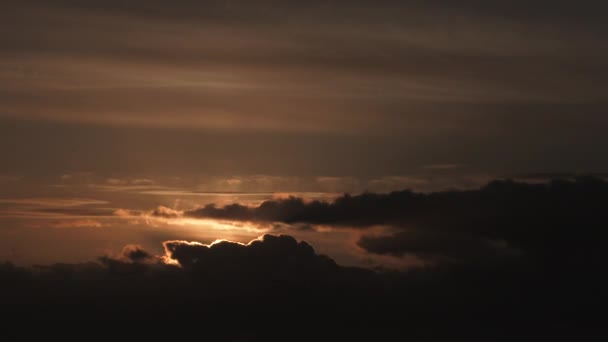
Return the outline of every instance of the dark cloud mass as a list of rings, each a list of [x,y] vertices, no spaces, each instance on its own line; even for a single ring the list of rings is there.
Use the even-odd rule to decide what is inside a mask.
[[[212,205],[184,212],[185,216],[217,219],[308,224],[364,228],[378,225],[391,227],[393,232],[383,236],[364,235],[358,242],[359,246],[373,253],[399,255],[412,254],[459,259],[473,257],[480,259],[496,255],[513,256],[526,253],[542,258],[568,258],[602,248],[602,241],[608,236],[604,227],[608,219],[608,183],[593,177],[580,177],[575,180],[555,180],[549,183],[531,184],[506,180],[494,181],[477,190],[420,193],[409,191],[402,191],[385,194],[364,193],[359,195],[343,195],[332,202],[316,201],[307,202],[298,198],[269,200],[256,207],[233,204],[220,208]]]
[[[287,317],[294,319],[314,318],[319,322],[306,329],[305,334],[325,331],[325,322],[357,322],[362,325],[340,332],[346,336],[373,333],[377,336],[394,332],[371,327],[380,322],[388,323],[403,336],[449,337],[454,331],[443,329],[475,325],[468,333],[479,339],[506,328],[509,333],[542,332],[545,337],[560,333],[548,327],[556,325],[570,329],[592,329],[597,326],[590,320],[592,311],[603,305],[606,281],[597,267],[600,263],[569,263],[567,267],[556,259],[552,265],[531,263],[515,258],[506,263],[472,263],[468,265],[432,267],[404,273],[400,272],[373,271],[339,266],[330,259],[315,253],[311,246],[288,236],[266,235],[246,245],[225,241],[208,245],[179,241],[167,241],[164,261],[177,260],[179,265],[164,262],[142,263],[137,261],[150,255],[136,246],[125,246],[125,258],[102,257],[100,263],[58,264],[27,269],[16,267],[9,263],[0,265],[0,274],[3,290],[0,294],[4,309],[12,313],[7,319],[111,320],[181,322],[197,318],[209,322],[218,319],[235,321]],[[237,324],[224,334],[239,334],[259,331]]]
[[[0,294],[6,310],[11,309],[14,318],[47,319],[46,314],[53,310],[55,318],[140,319],[153,320],[160,317],[167,320],[230,315],[236,310],[242,315],[289,313],[294,316],[318,309],[318,304],[339,312],[359,305],[355,302],[347,303],[359,296],[376,296],[369,290],[381,289],[382,285],[369,270],[341,267],[328,257],[316,254],[311,246],[290,236],[264,235],[246,245],[228,241],[220,241],[207,245],[194,242],[164,241],[166,256],[155,257],[137,245],[127,245],[118,258],[106,256],[100,258],[99,263],[71,264],[58,264],[47,266],[36,266],[32,269],[19,268],[7,263],[0,266],[0,275],[4,290]]]
[[[463,261],[484,263],[485,262],[496,262],[500,258],[512,258],[521,257],[522,252],[510,246],[504,241],[498,241],[470,234],[454,233],[445,233],[430,231],[415,230],[411,231],[405,231],[383,236],[374,236],[364,235],[358,240],[357,245],[370,253],[385,255],[403,256],[409,254],[416,255],[426,260],[437,262],[450,262]]]
[[[169,258],[177,260],[180,265],[187,267],[209,267],[209,265],[225,267],[233,267],[251,270],[268,269],[276,269],[276,266],[281,265],[296,267],[302,265],[327,264],[326,267],[332,265],[330,259],[316,256],[311,246],[304,242],[297,242],[292,236],[282,236],[265,235],[259,240],[253,240],[247,245],[226,241],[216,242],[209,246],[200,244],[181,241],[167,241],[163,243]]]

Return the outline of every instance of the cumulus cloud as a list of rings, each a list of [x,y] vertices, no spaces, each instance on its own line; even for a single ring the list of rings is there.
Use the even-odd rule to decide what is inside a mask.
[[[288,268],[301,268],[308,269],[312,267],[335,267],[335,263],[326,257],[317,255],[309,244],[303,241],[297,242],[295,238],[285,235],[278,236],[266,234],[258,239],[253,240],[247,244],[242,244],[223,240],[207,245],[194,242],[178,241],[167,241],[163,243],[168,260],[175,260],[181,265],[187,267],[216,267],[220,265],[224,268],[235,268],[262,270],[276,270]]]

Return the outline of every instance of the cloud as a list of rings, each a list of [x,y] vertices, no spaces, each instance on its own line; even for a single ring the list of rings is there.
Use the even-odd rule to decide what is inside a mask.
[[[115,209],[110,208],[96,207],[66,207],[54,208],[41,208],[33,210],[33,212],[51,214],[56,215],[60,215],[68,217],[72,216],[81,217],[106,217],[111,216]]]
[[[113,178],[110,178],[106,180],[106,183],[110,185],[126,185],[130,183],[126,180]]]
[[[284,271],[285,269],[302,268],[307,269],[313,267],[335,267],[335,263],[327,257],[316,255],[312,247],[306,242],[297,242],[293,237],[285,235],[278,236],[266,234],[258,239],[253,240],[247,244],[243,244],[222,240],[207,245],[194,242],[178,241],[167,241],[163,243],[167,260],[175,260],[184,267],[206,267],[211,268],[219,266],[225,268],[239,268],[244,269]]]
[[[439,263],[495,263],[501,259],[521,257],[523,253],[519,250],[511,247],[504,241],[491,239],[473,235],[434,231],[428,232],[421,230],[399,231],[389,235],[363,235],[357,242],[358,246],[371,253],[382,255],[391,255],[401,257],[408,255],[415,255],[424,260]]]
[[[145,178],[138,178],[132,180],[131,183],[135,185],[151,185],[156,183],[154,180]]]
[[[196,218],[207,218],[248,221],[293,223],[323,224],[341,226],[353,226],[362,227],[374,225],[401,223],[411,215],[417,215],[419,207],[426,201],[427,195],[406,190],[387,194],[365,193],[358,195],[352,195],[346,194],[338,197],[331,202],[317,200],[309,201],[295,197],[280,198],[264,201],[258,206],[253,207],[235,203],[219,207],[214,204],[209,204],[197,209],[184,211],[184,216]]]
[[[372,271],[340,267],[327,257],[316,254],[310,245],[289,236],[265,235],[246,244],[224,241],[217,241],[208,245],[195,242],[173,241],[164,242],[167,264],[138,245],[127,245],[117,257],[102,256],[97,263],[43,265],[29,269],[16,267],[10,264],[0,264],[0,276],[3,280],[5,293],[1,294],[4,309],[12,311],[12,317],[20,317],[29,312],[29,317],[46,317],[46,310],[53,308],[54,317],[77,317],[115,319],[136,319],[144,317],[149,321],[160,317],[164,320],[193,317],[222,316],[236,310],[245,317],[257,314],[280,312],[298,314],[317,308],[344,311],[349,300],[363,298],[380,285]]]
[[[111,215],[122,218],[157,218],[170,219],[179,218],[183,216],[183,212],[178,210],[173,209],[161,205],[156,208],[152,210],[147,211],[139,210],[135,210],[120,208],[113,211]]]
[[[116,209],[113,213],[114,216],[123,217],[127,218],[135,216],[140,216],[144,213],[143,212],[135,210],[127,210],[129,209],[118,208],[120,209]]]
[[[63,218],[65,222],[71,221],[75,219],[81,219],[80,222],[92,222],[94,219],[111,216],[114,209],[106,207],[109,202],[101,200],[82,198],[10,198],[0,199],[0,217],[29,218],[40,218],[59,219]],[[64,223],[68,226],[72,223]]]
[[[155,257],[144,249],[141,245],[125,245],[121,253],[122,259],[132,262],[144,262],[156,259]]]
[[[0,173],[0,183],[9,182],[17,182],[23,179],[23,176],[21,176],[5,174]]]
[[[73,220],[66,220],[62,221],[52,222],[48,224],[50,227],[57,228],[70,228],[89,227],[100,228],[104,226],[104,224],[98,220],[86,219],[77,219]]]
[[[531,182],[546,182],[555,179],[563,179],[574,180],[584,178],[596,178],[605,180],[608,179],[608,173],[555,173],[541,172],[539,173],[529,173],[519,174],[513,175],[513,178],[517,180]]]
[[[429,193],[419,193],[406,190],[385,194],[365,193],[358,195],[343,195],[332,202],[318,201],[306,201],[295,197],[268,200],[257,206],[231,204],[220,208],[212,204],[197,209],[184,211],[184,217],[292,224],[324,225],[338,228],[358,228],[365,234],[367,227],[386,226],[389,233],[383,235],[363,235],[357,245],[371,253],[398,255],[412,254],[434,259],[463,260],[475,257],[478,261],[488,257],[526,255],[540,259],[558,257],[569,258],[586,250],[601,248],[598,236],[608,236],[602,226],[608,221],[608,183],[598,178],[579,178],[575,180],[555,180],[549,183],[535,184],[515,182],[510,180],[496,180],[476,190],[448,191]]]
[[[181,211],[178,211],[167,207],[161,206],[160,206],[153,210],[150,214],[150,215],[155,217],[172,218],[177,218],[182,216],[182,215]]]
[[[14,204],[21,205],[33,206],[56,207],[72,207],[92,205],[98,205],[107,204],[107,201],[93,199],[77,198],[17,198],[13,199],[0,199],[0,203]]]
[[[105,180],[107,184],[113,186],[125,186],[130,185],[135,186],[150,185],[154,185],[155,181],[151,179],[143,178],[127,179],[113,178],[109,178]]]
[[[364,2],[330,5],[318,1],[304,6],[294,3],[253,6],[243,1],[235,1],[229,9],[223,4],[185,4],[178,8],[159,3],[143,8],[128,8],[115,2],[97,6],[74,4],[11,4],[2,19],[11,30],[0,33],[10,54],[3,58],[2,76],[14,82],[6,82],[3,115],[14,118],[26,117],[100,124],[238,130],[328,132],[375,132],[381,134],[388,129],[411,126],[417,111],[428,103],[444,114],[453,112],[454,103],[548,102],[600,100],[603,94],[593,81],[603,82],[605,49],[601,45],[607,26],[597,19],[597,3],[594,11],[579,11],[579,18],[565,17],[562,6],[556,19],[554,2],[543,1],[511,7],[471,3],[467,6],[449,4],[443,1],[406,3],[388,2],[373,6]],[[438,121],[458,123],[451,115],[442,115]],[[197,41],[201,44],[184,45],[182,40]],[[206,116],[197,115],[199,108],[206,108]],[[142,31],[129,31],[134,22]],[[20,32],[19,39],[14,39],[11,32]],[[551,10],[537,11],[545,6]],[[527,77],[533,71],[537,77]]]
[[[526,333],[536,329],[546,338],[557,322],[566,322],[578,332],[596,321],[606,283],[601,271],[602,259],[590,265],[583,262],[564,267],[557,259],[555,264],[536,264],[514,260],[504,264],[479,264],[463,266],[434,267],[408,272],[373,271],[336,265],[328,258],[316,254],[311,246],[288,236],[266,235],[247,244],[220,241],[207,245],[195,242],[169,241],[164,242],[167,255],[179,261],[182,267],[160,262],[137,245],[126,245],[119,258],[103,257],[97,262],[45,265],[28,268],[17,267],[9,263],[0,264],[0,277],[3,281],[3,291],[0,295],[4,309],[11,313],[5,320],[39,319],[48,320],[50,311],[57,319],[144,320],[149,323],[166,323],[172,320],[183,322],[189,319],[225,319],[237,317],[306,317],[333,324],[337,321],[362,322],[353,330],[341,330],[342,335],[352,333],[360,337],[363,331],[377,337],[383,332],[369,322],[377,320],[387,323],[398,319],[399,336],[453,337],[453,330],[448,328],[478,325],[474,330],[482,340],[505,331]],[[251,328],[236,324],[223,335]],[[306,332],[327,331],[312,323]]]
[[[445,170],[461,168],[466,167],[466,164],[458,163],[444,163],[442,164],[432,164],[426,165],[422,168],[428,169],[437,170]]]

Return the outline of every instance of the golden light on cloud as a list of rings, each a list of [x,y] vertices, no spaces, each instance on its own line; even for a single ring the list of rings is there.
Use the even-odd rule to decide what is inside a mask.
[[[186,226],[195,227],[202,227],[219,231],[235,231],[249,233],[259,233],[269,230],[266,228],[262,228],[258,225],[241,222],[209,219],[182,218],[170,219],[165,219],[159,218],[168,225]]]
[[[222,220],[217,219],[195,218],[184,216],[183,211],[173,209],[163,206],[159,206],[151,211],[139,211],[123,209],[116,209],[113,214],[117,217],[130,220],[139,223],[140,220],[146,224],[152,226],[158,226],[162,225],[171,226],[189,227],[199,229],[220,231],[224,232],[231,231],[243,233],[259,233],[269,230],[270,228],[260,224],[240,221]]]

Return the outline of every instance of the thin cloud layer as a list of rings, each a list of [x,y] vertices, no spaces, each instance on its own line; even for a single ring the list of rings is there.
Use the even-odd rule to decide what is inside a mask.
[[[353,191],[358,179],[378,179],[376,191],[394,190],[413,169],[425,174],[443,172],[500,175],[533,172],[600,172],[608,168],[606,131],[607,123],[605,93],[608,79],[605,12],[606,2],[590,0],[577,3],[549,0],[496,2],[470,1],[350,1],[346,2],[308,1],[217,1],[170,3],[165,1],[101,2],[6,0],[0,18],[4,28],[0,33],[3,52],[0,56],[0,153],[6,158],[0,167],[0,182],[27,184],[27,175],[63,175],[66,184],[75,171],[100,173],[105,181],[95,188],[104,191],[172,191],[173,187],[151,183],[157,176],[212,175],[243,175],[242,179],[228,177],[210,189],[222,191],[255,191],[266,187],[256,174],[274,175],[281,191]],[[321,180],[316,189],[293,185],[300,175]],[[436,178],[430,180],[410,179],[423,185],[438,183]],[[447,177],[446,187],[457,182]],[[8,182],[13,176],[26,178]]]
[[[586,5],[564,7],[553,1],[544,0],[507,6],[471,2],[466,5],[437,1],[332,3],[314,1],[305,5],[294,1],[251,3],[244,1],[171,4],[146,1],[127,6],[115,0],[99,4],[69,2],[9,1],[1,18],[8,29],[0,33],[6,52],[0,59],[0,75],[11,86],[3,88],[0,117],[15,119],[27,118],[114,126],[159,127],[228,131],[352,133],[396,131],[414,134],[431,126],[460,126],[461,117],[481,123],[480,115],[497,115],[519,103],[518,116],[535,114],[534,104],[546,105],[567,103],[594,107],[584,115],[596,117],[605,107],[601,90],[606,77],[605,58],[608,52],[602,43],[608,28],[597,16],[606,7],[601,1],[588,1]],[[427,125],[430,116],[435,125]]]

